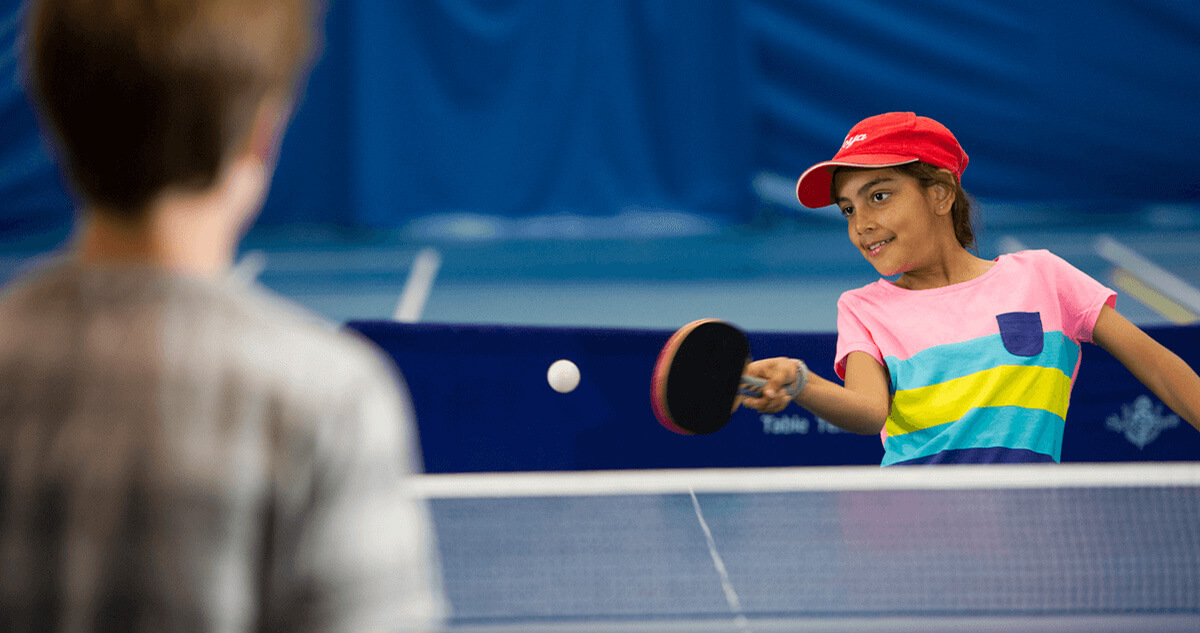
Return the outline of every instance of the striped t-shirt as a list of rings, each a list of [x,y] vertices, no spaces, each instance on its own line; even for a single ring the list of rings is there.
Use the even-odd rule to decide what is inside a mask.
[[[412,475],[421,469],[410,401],[391,363],[373,346],[233,276],[200,278],[135,264],[98,265],[63,259],[41,266],[0,293],[0,629],[7,631],[205,631],[269,633],[437,630],[444,608],[434,537],[426,504],[414,492]]]
[[[1093,328],[1103,305],[1115,305],[1116,293],[1046,250],[1001,255],[987,272],[973,280],[936,289],[906,290],[884,279],[842,295],[838,303],[838,337],[835,370],[844,379],[847,354],[856,351],[868,353],[888,369],[893,402],[884,430],[884,464],[1031,462],[1059,461],[1069,397],[1078,369],[1082,342],[1091,341]]]

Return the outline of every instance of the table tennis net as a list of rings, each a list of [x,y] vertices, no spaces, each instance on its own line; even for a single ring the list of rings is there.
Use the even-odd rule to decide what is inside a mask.
[[[1144,465],[1065,465],[911,468],[821,468],[466,475],[427,475],[418,483],[435,519],[448,598],[456,622],[713,618],[775,618],[971,615],[1004,616],[1095,614],[1200,614],[1200,463]]]

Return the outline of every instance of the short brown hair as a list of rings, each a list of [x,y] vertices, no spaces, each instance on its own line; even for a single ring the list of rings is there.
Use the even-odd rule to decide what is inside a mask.
[[[955,194],[955,200],[951,209],[951,216],[957,241],[965,248],[975,247],[975,237],[970,198],[961,185],[960,181],[949,171],[921,161],[916,161],[890,167],[900,173],[915,179],[922,188],[927,189],[936,185],[943,185]],[[834,176],[841,171],[859,171],[880,168],[837,167],[834,172]],[[831,198],[837,199],[837,191],[831,191]]]
[[[30,86],[41,116],[54,138],[60,164],[79,195],[91,204],[130,219],[142,217],[145,207],[167,186],[202,189],[212,185],[226,160],[243,148],[260,105],[269,97],[289,101],[309,71],[316,35],[314,10],[309,0],[36,0],[25,25]]]

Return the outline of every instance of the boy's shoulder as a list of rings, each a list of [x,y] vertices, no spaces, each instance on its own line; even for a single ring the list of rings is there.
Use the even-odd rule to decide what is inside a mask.
[[[190,360],[185,364],[227,370],[258,376],[281,383],[302,382],[323,389],[387,375],[393,370],[383,354],[364,338],[258,284],[234,278],[205,279],[173,274],[151,267],[82,267],[68,258],[52,258],[32,265],[0,290],[0,323],[17,332],[30,323],[51,321],[72,328],[104,315],[143,314],[153,318],[164,352],[187,349]]]
[[[369,377],[387,377],[393,370],[378,348],[359,335],[257,284],[250,283],[222,288],[220,299],[211,303],[247,337],[259,341],[260,360],[294,376],[299,373],[307,374],[324,387],[365,380]],[[297,371],[302,365],[306,370]]]

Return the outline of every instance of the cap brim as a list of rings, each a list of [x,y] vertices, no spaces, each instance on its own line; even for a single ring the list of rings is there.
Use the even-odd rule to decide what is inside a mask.
[[[907,156],[888,154],[873,154],[871,155],[858,155],[850,159],[826,161],[812,166],[801,175],[797,182],[796,195],[800,203],[808,208],[819,208],[833,204],[831,189],[833,175],[829,167],[838,167],[883,168],[916,162],[920,159]]]

